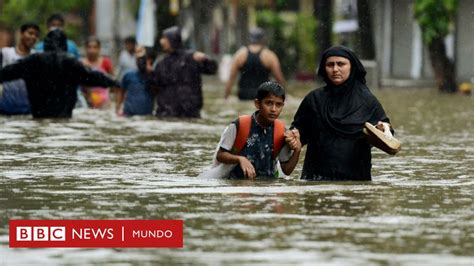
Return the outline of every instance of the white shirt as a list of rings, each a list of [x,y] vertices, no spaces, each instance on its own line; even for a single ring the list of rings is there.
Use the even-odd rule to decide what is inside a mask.
[[[222,140],[221,139],[220,147],[228,151],[232,151],[231,150],[234,145],[237,133],[237,129],[235,124],[231,123],[224,131],[221,136]],[[292,153],[288,145],[285,143],[281,149],[280,152],[275,160],[277,160],[281,162],[285,162],[289,161],[290,157],[291,157]]]
[[[121,80],[125,74],[127,72],[130,70],[135,70],[137,69],[136,62],[136,57],[128,52],[127,50],[123,50],[120,52],[119,59],[119,72],[120,70],[119,76],[119,80]]]
[[[236,124],[232,123],[227,127],[225,128],[222,134],[218,145],[215,151],[213,159],[213,163],[210,169],[199,175],[198,177],[213,178],[221,178],[229,176],[229,175],[232,170],[237,164],[225,164],[221,163],[216,159],[218,150],[222,148],[230,152],[235,142],[237,131]],[[292,152],[286,142],[275,160],[275,166],[277,169],[277,163],[282,162],[287,162],[291,158]]]
[[[28,55],[22,55],[18,54],[15,47],[4,47],[6,48],[1,48],[1,51],[3,55],[2,66],[6,66],[12,64],[21,59],[27,56]],[[31,53],[35,52],[32,49]]]

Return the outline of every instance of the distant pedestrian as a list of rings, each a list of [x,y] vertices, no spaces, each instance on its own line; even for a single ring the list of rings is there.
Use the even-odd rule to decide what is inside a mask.
[[[46,25],[48,32],[54,30],[58,29],[64,31],[65,22],[64,17],[60,14],[56,13],[51,15],[46,21]],[[79,51],[75,42],[69,39],[67,41],[67,52],[75,58],[79,60],[80,56]],[[76,90],[77,97],[77,101],[76,106],[79,107],[87,107],[87,103],[85,97],[82,92],[79,86]],[[44,42],[39,42],[35,47],[35,51],[40,52],[44,52]]]
[[[101,43],[98,38],[94,36],[90,36],[85,42],[86,52],[86,56],[80,60],[84,65],[89,67],[97,71],[101,72],[110,76],[114,76],[114,71],[111,59],[107,57],[101,55]],[[84,88],[87,101],[90,107],[95,108],[104,108],[109,106],[110,102],[109,91],[107,88],[99,87],[88,87]]]
[[[118,77],[120,81],[128,71],[133,71],[137,70],[136,58],[135,56],[136,44],[136,40],[134,36],[130,36],[124,39],[124,49],[120,52],[118,66]]]
[[[123,108],[123,113],[125,116],[144,115],[152,115],[154,104],[154,95],[151,89],[147,84],[147,70],[152,69],[152,65],[156,57],[156,55],[152,49],[146,49],[143,47],[137,47],[136,52],[136,58],[138,70],[133,71],[128,71],[124,76],[121,83],[122,87],[121,91],[124,95],[118,96],[122,99],[124,99]]]
[[[250,43],[248,46],[240,48],[235,54],[231,68],[230,77],[225,86],[225,98],[227,99],[231,93],[235,81],[240,70],[240,77],[238,85],[238,97],[242,100],[251,100],[255,99],[258,86],[264,82],[269,81],[271,73],[279,84],[285,86],[286,82],[282,73],[279,59],[275,53],[265,46],[265,34],[263,30],[259,28],[255,28],[250,31],[249,38]]]
[[[30,103],[29,103],[27,90],[25,82],[20,79],[3,83],[3,89],[1,94],[0,92],[0,114],[12,115],[23,114],[27,114],[31,113]],[[22,59],[34,52],[33,47],[38,39],[40,29],[38,25],[34,23],[24,23],[20,29],[20,39],[17,45],[13,47],[0,48],[0,67],[1,68],[14,63],[21,59]]]
[[[48,31],[54,30],[57,29],[64,30],[65,22],[64,17],[60,14],[53,14],[47,19],[46,24]],[[81,58],[80,57],[79,51],[75,42],[69,39],[67,41],[67,52],[72,55],[77,59]],[[40,42],[35,46],[35,50],[38,52],[43,52],[44,50],[44,42]]]
[[[153,74],[153,84],[157,86],[157,116],[162,117],[180,117],[199,118],[201,109],[203,105],[202,86],[202,81],[201,74],[215,74],[217,71],[217,62],[211,59],[205,54],[201,52],[185,50],[183,46],[179,28],[175,26],[165,30],[160,40],[162,51],[166,53],[165,57],[160,61],[157,64]]]

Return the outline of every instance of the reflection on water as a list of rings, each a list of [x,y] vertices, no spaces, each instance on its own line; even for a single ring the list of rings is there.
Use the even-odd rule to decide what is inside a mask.
[[[127,265],[163,263],[222,264],[335,264],[365,265],[369,264],[438,265],[448,264],[473,265],[474,253],[474,179],[474,101],[467,97],[440,95],[433,91],[387,90],[375,92],[391,118],[403,145],[402,153],[392,158],[374,149],[373,182],[316,183],[300,181],[301,163],[292,176],[274,181],[265,180],[254,182],[196,178],[197,174],[210,164],[213,151],[223,128],[239,114],[253,112],[253,102],[238,103],[235,99],[225,102],[220,99],[222,86],[211,83],[206,86],[206,102],[202,120],[157,120],[153,117],[125,119],[115,117],[112,112],[92,110],[76,110],[73,119],[56,121],[46,120],[34,121],[26,117],[0,117],[0,215],[0,265],[36,264],[41,265],[66,264],[95,264],[117,263]],[[185,219],[185,247],[181,249],[8,249],[8,219]],[[308,87],[291,85],[290,94],[284,110],[283,119],[289,122]]]

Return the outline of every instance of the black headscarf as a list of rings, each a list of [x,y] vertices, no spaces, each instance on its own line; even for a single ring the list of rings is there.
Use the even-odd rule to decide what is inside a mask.
[[[67,38],[64,32],[58,29],[49,32],[46,36],[44,42],[44,51],[49,52],[67,52]]]
[[[335,46],[326,50],[322,55],[321,61],[319,66],[318,75],[324,78],[326,85],[324,89],[326,95],[325,99],[321,99],[322,104],[321,115],[324,123],[330,131],[344,137],[351,138],[358,138],[362,136],[362,130],[366,121],[373,123],[382,118],[375,116],[379,116],[381,106],[367,88],[365,79],[366,71],[362,64],[354,52],[347,48],[342,46]],[[346,58],[350,61],[351,67],[351,71],[349,77],[343,84],[337,85],[333,84],[328,77],[325,68],[326,60],[332,56],[337,56]]]
[[[178,50],[183,48],[182,40],[181,35],[181,31],[179,27],[177,26],[172,26],[174,27],[170,27],[164,30],[162,35],[168,39],[172,48],[175,50]]]

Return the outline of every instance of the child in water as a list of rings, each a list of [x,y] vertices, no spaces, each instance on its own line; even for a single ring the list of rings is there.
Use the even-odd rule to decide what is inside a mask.
[[[214,158],[214,162],[212,168],[208,171],[202,174],[201,177],[247,178],[254,179],[257,177],[278,177],[277,163],[280,162],[283,173],[289,175],[294,169],[298,161],[301,149],[301,144],[298,133],[293,131],[286,131],[284,123],[278,118],[283,108],[285,99],[285,91],[277,82],[264,82],[259,86],[255,100],[256,111],[251,115],[247,115],[241,116],[230,124],[223,132]]]

